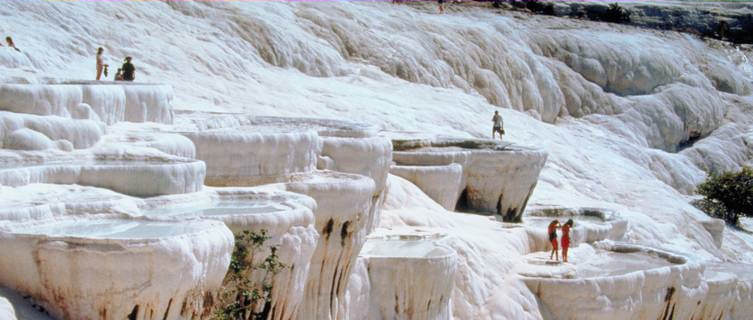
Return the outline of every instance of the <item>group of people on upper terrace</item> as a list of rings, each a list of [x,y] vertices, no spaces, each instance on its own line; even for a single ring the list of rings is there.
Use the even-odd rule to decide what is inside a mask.
[[[132,57],[126,56],[122,65],[117,71],[114,77],[114,81],[135,81],[135,67],[132,63]],[[100,47],[97,49],[96,60],[96,80],[101,80],[103,75],[104,75],[105,80],[108,76],[108,69],[109,65],[104,63],[104,48]]]

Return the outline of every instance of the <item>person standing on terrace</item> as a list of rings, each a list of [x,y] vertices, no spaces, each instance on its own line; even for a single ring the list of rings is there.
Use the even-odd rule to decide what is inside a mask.
[[[501,116],[498,111],[495,111],[494,115],[492,119],[493,125],[493,139],[497,138],[496,137],[496,133],[499,133],[500,139],[501,140],[505,132],[503,128],[503,120]]]
[[[562,233],[561,240],[562,256],[563,262],[568,262],[568,251],[570,244],[570,232],[572,227],[574,223],[572,219],[568,219],[568,221],[561,227]]]
[[[557,229],[560,225],[559,221],[555,219],[548,226],[547,231],[549,240],[552,246],[552,248],[550,256],[550,260],[553,258],[559,261],[559,257],[557,237]]]
[[[108,65],[104,64],[103,55],[104,50],[101,46],[97,49],[96,62],[96,80],[100,80],[103,72],[107,67],[107,66]],[[105,70],[105,77],[107,76]]]

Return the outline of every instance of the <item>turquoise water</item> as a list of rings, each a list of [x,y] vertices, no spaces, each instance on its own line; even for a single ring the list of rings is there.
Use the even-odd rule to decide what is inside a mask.
[[[15,229],[13,233],[23,234],[46,235],[52,237],[81,237],[99,239],[147,239],[174,236],[198,231],[201,227],[191,222],[171,222],[139,221],[119,219],[104,219],[102,220],[75,220],[59,221],[38,225],[20,227]]]

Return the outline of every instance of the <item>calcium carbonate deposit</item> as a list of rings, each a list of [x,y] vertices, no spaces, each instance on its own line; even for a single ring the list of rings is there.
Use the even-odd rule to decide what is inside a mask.
[[[0,2],[0,36],[12,36],[16,48],[0,45],[0,319],[223,319],[221,312],[237,312],[232,319],[314,320],[383,319],[751,319],[753,310],[753,236],[695,209],[695,187],[709,175],[753,164],[753,55],[749,48],[678,32],[502,10],[482,2],[446,4],[442,15],[434,2],[80,1],[6,0]],[[568,263],[552,262],[547,224],[553,219],[574,221]],[[135,82],[112,80],[126,55],[136,67]],[[493,112],[502,114],[505,134],[500,142],[491,138]],[[106,78],[96,82],[96,49],[110,69]],[[753,10],[749,4],[735,4],[735,17]],[[690,11],[694,3],[672,2]],[[245,309],[228,301],[249,303]]]

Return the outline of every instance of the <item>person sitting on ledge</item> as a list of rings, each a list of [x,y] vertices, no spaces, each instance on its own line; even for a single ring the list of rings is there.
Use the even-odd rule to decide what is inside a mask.
[[[133,64],[131,62],[132,58],[129,56],[127,56],[123,65],[122,66],[122,77],[124,81],[134,81],[135,79],[135,68]]]

